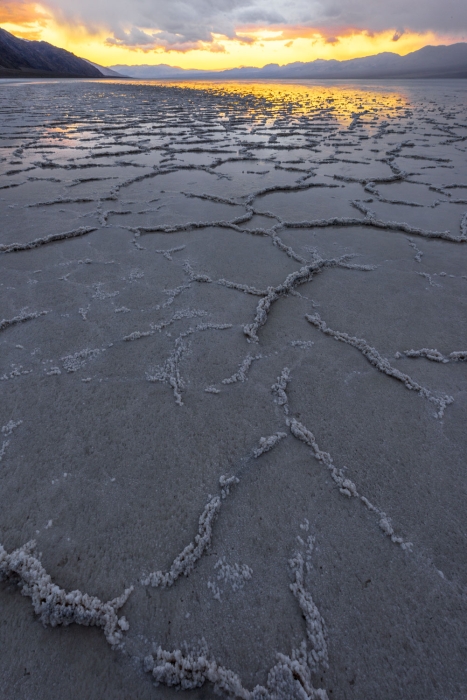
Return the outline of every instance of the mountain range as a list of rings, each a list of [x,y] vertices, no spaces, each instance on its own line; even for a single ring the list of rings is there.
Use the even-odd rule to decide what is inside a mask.
[[[342,61],[317,59],[311,62],[296,62],[281,66],[277,64],[268,64],[262,68],[244,67],[220,71],[188,70],[163,64],[157,65],[116,65],[111,68],[126,76],[142,79],[200,80],[237,80],[242,79],[253,80],[276,79],[344,79],[435,78],[467,78],[467,43],[459,43],[447,46],[428,46],[403,56],[390,52],[386,52],[371,56]]]
[[[12,77],[37,78],[49,77],[90,78],[126,78],[169,80],[208,80],[323,79],[389,79],[418,78],[467,78],[467,43],[459,43],[447,46],[428,46],[403,56],[390,52],[343,61],[317,59],[311,62],[297,62],[284,65],[268,64],[262,68],[243,67],[220,71],[188,70],[163,64],[155,65],[119,65],[104,67],[76,56],[72,53],[42,41],[32,41],[18,38],[0,27],[0,78]]]

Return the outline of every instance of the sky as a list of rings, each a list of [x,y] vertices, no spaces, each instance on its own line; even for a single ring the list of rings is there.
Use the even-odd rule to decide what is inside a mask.
[[[165,64],[187,68],[217,70],[241,66],[263,66],[269,63],[282,64],[319,59],[347,59],[389,51],[404,55],[429,44],[448,44],[467,40],[467,0],[317,0],[41,0],[35,3],[28,0],[0,0],[0,27],[24,38],[44,40],[104,66],[119,64]]]

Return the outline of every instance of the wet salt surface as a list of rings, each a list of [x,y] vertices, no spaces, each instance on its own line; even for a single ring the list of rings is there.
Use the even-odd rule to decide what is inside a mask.
[[[124,82],[2,82],[0,91],[1,343],[0,463],[1,691],[5,698],[172,698],[177,688],[188,698],[310,699],[466,698],[465,660],[466,587],[465,428],[467,409],[467,261],[467,84],[462,81],[324,85],[273,84],[174,85]]]

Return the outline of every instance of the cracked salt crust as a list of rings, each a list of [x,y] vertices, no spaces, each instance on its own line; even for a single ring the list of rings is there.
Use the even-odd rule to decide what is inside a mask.
[[[322,95],[299,104],[293,96],[287,103],[271,94],[268,98],[257,98],[254,87],[233,97],[221,86],[206,89],[159,86],[151,88],[156,96],[163,95],[167,102],[149,101],[141,104],[140,112],[130,115],[119,112],[120,101],[109,84],[109,91],[101,96],[101,103],[113,104],[112,121],[94,121],[86,110],[91,103],[84,98],[80,119],[77,123],[71,115],[62,114],[62,119],[67,128],[51,132],[49,116],[43,115],[40,104],[37,111],[30,111],[27,116],[31,123],[26,132],[16,128],[21,125],[21,110],[11,111],[11,105],[6,102],[6,113],[11,117],[2,142],[7,157],[0,160],[22,167],[4,172],[1,188],[5,201],[13,201],[5,210],[31,217],[38,222],[50,212],[56,217],[56,221],[37,229],[37,234],[22,233],[20,243],[0,243],[0,262],[2,253],[20,253],[25,266],[25,280],[39,265],[44,271],[41,282],[45,279],[53,255],[66,257],[68,248],[90,251],[95,243],[108,245],[114,232],[118,232],[127,247],[125,261],[117,256],[118,278],[100,277],[106,281],[95,281],[91,274],[94,268],[87,268],[89,283],[78,282],[78,275],[65,274],[62,278],[68,282],[57,295],[64,301],[51,310],[29,313],[26,308],[19,312],[2,312],[7,318],[0,322],[4,347],[10,351],[8,329],[17,325],[15,332],[35,339],[26,347],[32,347],[44,324],[37,317],[53,312],[51,318],[67,324],[79,314],[86,322],[90,305],[86,306],[90,293],[99,301],[132,292],[136,285],[128,284],[123,291],[104,291],[115,289],[116,279],[134,283],[144,278],[144,284],[137,285],[141,292],[167,296],[165,302],[151,307],[154,311],[174,305],[175,311],[169,319],[150,324],[141,330],[132,330],[125,322],[132,318],[126,316],[137,304],[125,298],[126,306],[113,307],[112,322],[106,327],[106,320],[99,320],[99,332],[105,336],[98,341],[73,339],[74,347],[90,347],[61,357],[63,368],[69,375],[70,386],[76,388],[78,382],[88,383],[92,377],[72,376],[106,349],[105,359],[112,368],[116,351],[127,353],[133,370],[133,357],[137,357],[136,347],[120,341],[155,336],[153,342],[141,345],[144,362],[141,372],[152,362],[155,367],[146,374],[149,381],[161,381],[171,386],[177,404],[183,405],[183,392],[188,384],[181,373],[181,364],[188,354],[191,335],[199,331],[232,328],[232,340],[243,343],[228,359],[221,357],[224,377],[237,365],[237,371],[222,382],[226,385],[237,383],[238,394],[253,403],[268,386],[262,387],[260,381],[246,382],[253,361],[260,357],[245,353],[245,340],[258,341],[260,328],[266,323],[281,325],[281,312],[273,306],[283,295],[292,297],[291,304],[301,304],[304,298],[296,291],[300,285],[312,282],[321,270],[333,274],[328,268],[335,267],[364,272],[373,271],[378,279],[378,264],[360,265],[353,262],[354,254],[328,260],[315,249],[301,244],[322,229],[337,228],[352,237],[353,232],[380,240],[389,233],[396,246],[408,236],[426,238],[426,256],[435,246],[440,257],[445,246],[456,247],[460,259],[467,237],[467,212],[456,209],[460,216],[450,218],[450,230],[437,231],[438,225],[430,223],[441,213],[465,205],[467,200],[453,197],[452,190],[467,188],[457,171],[459,155],[456,151],[465,140],[464,125],[453,121],[442,106],[421,100],[410,105],[392,105],[380,94],[380,103],[374,103],[361,96],[356,98],[357,106],[328,103]],[[325,690],[314,687],[328,661],[327,636],[324,622],[306,584],[306,574],[311,566],[314,541],[310,535],[305,542],[300,538],[296,539],[303,550],[296,553],[289,562],[293,579],[291,590],[299,605],[305,621],[306,639],[287,656],[279,653],[265,686],[248,690],[237,675],[218,662],[205,646],[196,649],[192,643],[181,650],[166,651],[160,647],[146,659],[145,664],[154,681],[181,688],[195,688],[209,682],[223,694],[250,700],[312,700],[327,698]],[[72,622],[103,627],[108,641],[119,646],[122,642],[122,632],[129,628],[126,620],[118,617],[116,612],[128,591],[119,599],[107,603],[78,592],[67,593],[54,584],[43,568],[39,557],[27,545],[9,554],[0,546],[0,571],[9,581],[18,583],[25,594],[32,598],[34,608],[45,624],[68,624]],[[248,469],[261,466],[253,460],[272,449],[289,434],[310,451],[311,456],[327,469],[342,498],[359,500],[376,518],[381,532],[403,549],[410,550],[410,544],[397,535],[387,514],[372,504],[348,476],[345,468],[335,467],[331,454],[321,450],[314,435],[307,426],[306,415],[301,423],[291,411],[287,392],[293,373],[286,366],[272,388],[275,403],[283,409],[286,432],[274,432],[275,426],[271,425],[265,437],[257,438],[256,445],[250,445],[238,473],[248,465]],[[239,481],[236,476],[220,479],[220,496],[210,497],[200,518],[198,535],[174,560],[168,571],[157,571],[147,576],[148,581],[161,588],[173,586],[180,577],[193,573],[200,558],[206,555],[213,537],[213,526],[231,489]],[[209,256],[203,259],[197,246],[199,234],[208,233],[214,235],[221,229],[237,241],[239,253],[249,255],[248,241],[259,241],[267,257],[267,246],[275,248],[278,267],[269,268],[261,257],[260,248],[254,253],[260,274],[251,285],[247,276],[240,274],[240,265],[229,267],[219,280],[211,273]],[[346,201],[363,216],[354,218],[335,216],[331,207],[327,218],[314,219],[312,207],[301,222],[289,222],[284,217],[261,209],[262,196],[278,193],[290,194],[297,192],[305,193],[321,187],[323,193]],[[193,296],[202,293],[207,284],[212,294],[216,285],[224,288],[232,302],[232,310],[241,293],[243,303],[253,302],[249,296],[261,297],[255,312],[253,306],[247,306],[254,318],[244,317],[244,338],[239,325],[223,324],[201,324],[195,327],[186,322],[193,318],[211,313],[210,306],[204,311],[176,308],[180,295]],[[306,317],[320,331],[360,351],[375,368],[402,383],[436,405],[438,417],[442,417],[446,406],[453,402],[451,397],[437,395],[394,367],[363,339],[331,329],[316,315]],[[177,189],[175,178],[185,174],[193,173],[193,181],[182,186],[197,189],[197,181],[209,176],[212,187],[209,194],[182,192],[187,198],[193,200],[193,212],[183,220],[171,220],[166,204],[150,207],[151,203],[160,200],[157,189],[166,178],[172,180],[166,191]],[[222,597],[221,586],[240,589],[242,585],[249,582],[252,571],[247,565],[228,561],[228,557],[221,557],[217,562],[210,592]],[[459,350],[441,352],[430,346],[428,339],[420,341],[420,349],[397,353],[396,357],[427,360],[445,365],[467,361],[467,351]],[[264,354],[264,373],[268,373],[273,361],[280,355],[293,370],[295,362],[309,361],[312,355],[292,353],[291,348],[312,348],[313,340],[291,340],[287,336],[280,347]],[[233,394],[227,389],[221,392],[215,385],[208,385],[209,379],[194,371],[189,383],[197,385],[188,409],[199,410],[200,391],[219,395],[214,404],[221,409]],[[89,226],[69,225],[70,231],[61,233],[65,205],[77,205],[82,203],[91,204],[90,211],[73,218],[85,219]],[[166,361],[158,353],[159,333],[177,321],[182,328]],[[39,377],[30,369],[23,369],[12,354],[8,371],[2,370],[1,381],[20,378],[26,387]],[[446,283],[442,287],[436,280],[457,277],[443,260],[441,267],[447,271],[436,274],[419,273],[433,288],[433,297],[444,298]],[[215,220],[198,208],[195,200],[211,202],[235,208],[222,219]],[[431,191],[439,193],[440,198],[432,202],[432,196],[423,198],[416,195],[382,196],[382,185],[387,185],[385,193],[407,186],[427,196]],[[170,265],[161,261],[167,271],[173,271],[173,277],[165,277],[161,286],[153,276],[156,256],[162,256]],[[47,360],[40,380],[61,387],[60,381],[47,378],[62,374],[58,366]],[[7,451],[12,433],[21,422],[10,421],[2,429],[1,461]],[[369,205],[384,203],[397,213],[388,221],[380,219]],[[412,237],[408,242],[413,251],[407,251],[407,259],[421,264],[423,254]],[[88,265],[93,261],[80,252],[82,259],[53,263],[51,270],[60,269],[60,265]],[[150,217],[148,226],[125,225],[129,216],[144,214]],[[36,187],[41,188],[32,202],[14,198],[15,194]],[[74,198],[60,192],[60,187],[86,188],[91,182],[92,191],[80,189]],[[157,249],[140,245],[143,236],[156,236]],[[36,177],[26,173],[51,169],[58,177]],[[5,229],[11,237],[6,240],[17,240],[14,222],[11,218]],[[147,185],[149,194],[142,203],[134,190]],[[185,250],[196,257],[196,266],[176,254]],[[6,287],[1,283],[2,288],[15,295],[22,293],[22,284]],[[119,86],[116,90],[146,91],[146,86]],[[48,357],[58,357],[71,348],[67,341],[66,349],[49,351]],[[446,182],[442,168],[450,168],[450,176],[458,178],[458,182]],[[80,177],[69,180],[70,175],[85,174],[86,168],[92,168],[93,177]],[[361,199],[349,194],[350,184],[361,189]],[[403,221],[399,213],[408,209],[412,218],[410,224]],[[46,519],[50,512],[43,512],[44,531],[49,529],[54,521]],[[80,325],[80,333],[89,333],[94,322]],[[288,274],[291,261],[297,262],[301,269]],[[116,202],[115,209],[104,209],[104,201]],[[326,292],[319,298],[324,309],[329,298]],[[429,150],[439,147],[447,150],[442,156]],[[70,88],[64,85],[60,88],[66,101]],[[459,335],[455,347],[463,347],[465,338]],[[460,102],[451,108],[460,116],[462,111]],[[22,308],[23,300],[17,303],[14,295],[12,308]],[[254,217],[262,216],[262,226],[255,226]],[[10,395],[10,385],[5,386],[6,406]],[[30,421],[29,407],[25,406],[24,420]],[[61,523],[57,520],[53,532],[60,534]],[[436,569],[445,586],[449,584],[443,573]],[[308,532],[311,524],[306,520],[301,532]],[[122,201],[126,190],[132,193],[127,199],[136,201]],[[40,341],[41,348],[47,349],[48,338]],[[29,87],[33,98],[37,99],[36,87]],[[228,504],[236,512],[235,496]],[[115,381],[128,381],[120,372]],[[327,572],[331,586],[335,583],[332,573]],[[178,272],[188,280],[180,285]],[[195,363],[199,357],[194,352],[189,359]],[[287,442],[280,451],[287,458]],[[33,291],[40,295],[43,291],[37,285]],[[107,177],[105,169],[110,167],[113,175]],[[190,153],[195,154],[196,162],[190,162]],[[174,240],[174,247],[170,247],[167,236]],[[235,650],[230,648],[229,652],[234,662]],[[340,657],[336,668],[347,660]],[[23,346],[17,344],[11,351],[20,350]],[[227,304],[224,310],[228,318],[230,308]],[[206,438],[208,446],[213,436],[209,434]],[[401,159],[410,165],[401,168]],[[10,135],[14,135],[14,145],[10,145]],[[121,244],[112,242],[117,252]],[[374,668],[375,678],[382,669]],[[265,173],[268,177],[267,185],[263,186]],[[280,285],[276,285],[277,279],[286,280]],[[432,172],[434,183],[427,181]],[[29,257],[34,261],[27,269]],[[233,416],[231,429],[237,424]],[[199,162],[206,157],[209,164]],[[98,382],[109,380],[105,375]],[[93,175],[101,171],[104,177]],[[165,594],[161,591],[162,606]],[[407,172],[412,165],[415,172]],[[118,483],[124,483],[119,474]],[[434,138],[438,146],[431,145]],[[188,611],[184,619],[191,618]],[[94,88],[88,87],[89,95]]]

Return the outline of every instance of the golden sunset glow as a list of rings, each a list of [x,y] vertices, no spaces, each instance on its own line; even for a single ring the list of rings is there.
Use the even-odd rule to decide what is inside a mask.
[[[272,82],[238,81],[198,81],[196,87],[214,95],[237,95],[243,98],[249,94],[255,97],[252,108],[244,108],[244,114],[250,118],[252,126],[258,122],[264,125],[264,109],[261,105],[267,102],[269,115],[280,114],[284,103],[288,104],[290,116],[298,117],[307,115],[320,108],[327,102],[332,105],[332,119],[341,127],[348,128],[352,120],[352,114],[363,109],[376,113],[376,105],[381,103],[381,91],[366,88],[362,89],[349,85],[336,90],[335,86],[299,84],[276,81]],[[392,91],[387,90],[384,94],[384,108],[387,115],[395,116],[398,111],[409,106],[410,100],[400,87]],[[167,86],[174,85],[183,88],[193,88],[192,81],[157,81],[149,80],[150,84],[159,83]]]
[[[321,59],[345,60],[389,51],[403,55],[428,45],[449,44],[457,40],[452,37],[431,32],[421,33],[405,32],[395,42],[394,30],[376,33],[358,31],[350,28],[342,28],[331,37],[309,27],[293,26],[267,27],[249,26],[237,27],[238,39],[227,39],[221,35],[213,35],[214,42],[197,42],[196,47],[189,50],[168,50],[164,47],[131,47],[109,43],[109,30],[99,28],[91,30],[83,25],[59,22],[46,7],[34,2],[10,2],[6,1],[0,8],[0,26],[15,35],[24,38],[46,41],[96,63],[106,66],[118,64],[138,65],[162,63],[187,69],[199,69],[220,70],[243,66],[261,67],[269,63],[286,64],[298,61],[306,62]],[[155,31],[143,28],[148,34]]]

